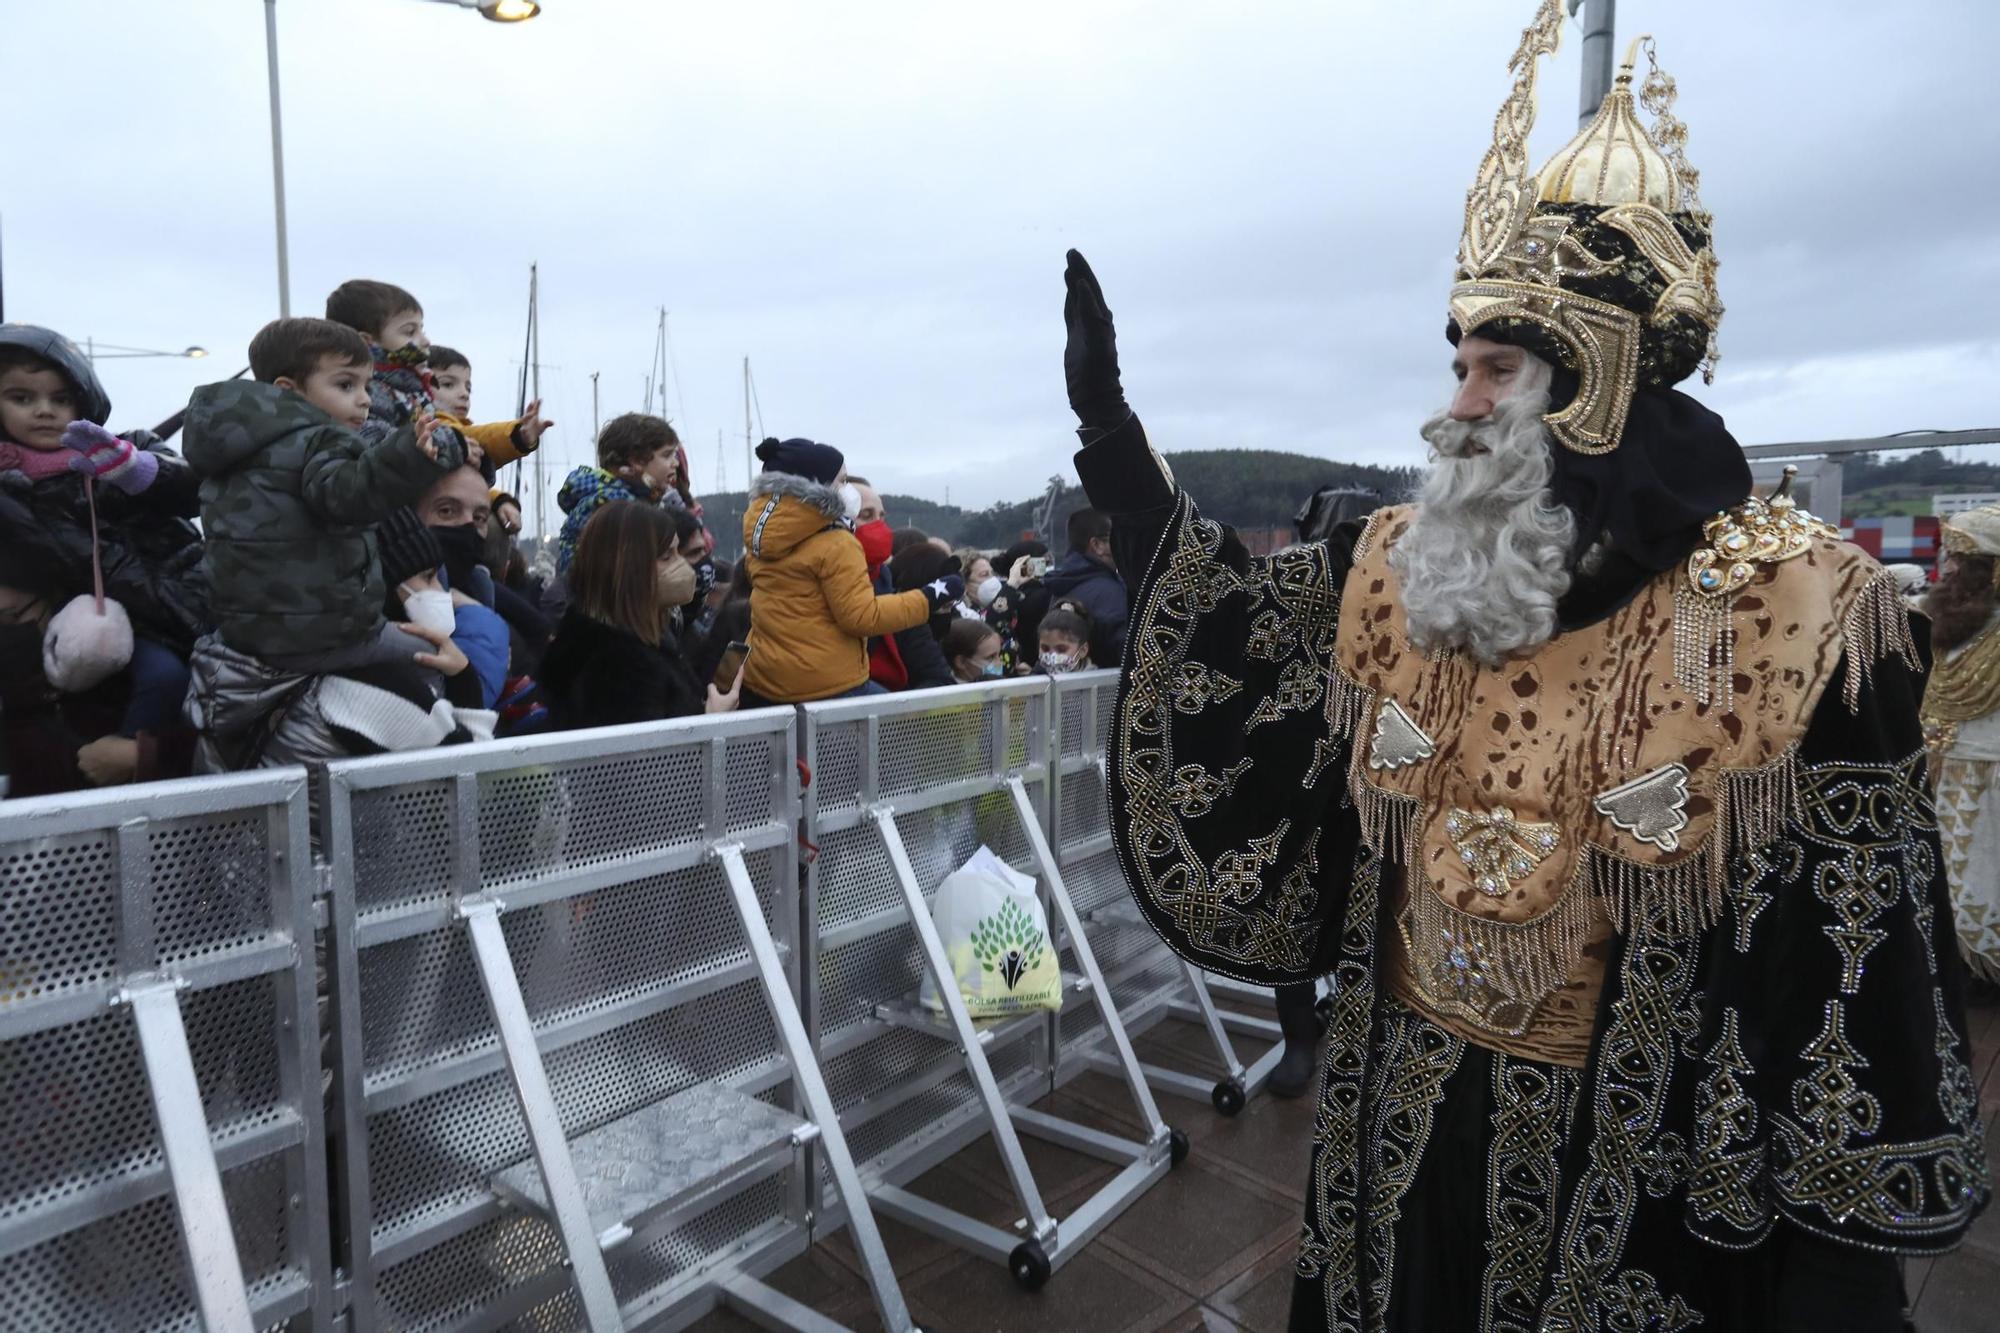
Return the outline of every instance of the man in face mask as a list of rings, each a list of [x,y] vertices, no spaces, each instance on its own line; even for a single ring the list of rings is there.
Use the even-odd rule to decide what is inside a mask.
[[[444,474],[426,491],[414,509],[442,553],[441,583],[450,596],[454,614],[453,641],[470,661],[481,685],[482,707],[492,707],[509,675],[511,648],[508,622],[495,611],[496,585],[482,564],[491,505],[486,481],[476,467],[464,466]],[[539,625],[539,642],[546,642],[548,628],[545,620]]]

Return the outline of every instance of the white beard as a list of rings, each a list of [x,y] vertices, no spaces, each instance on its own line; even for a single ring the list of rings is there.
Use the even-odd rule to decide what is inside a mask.
[[[1575,539],[1574,516],[1547,491],[1554,471],[1549,434],[1541,418],[1548,411],[1550,366],[1531,356],[1524,361],[1516,391],[1481,422],[1460,423],[1441,411],[1422,427],[1436,463],[1419,492],[1419,513],[1388,559],[1400,580],[1410,640],[1421,651],[1463,650],[1489,666],[1531,650],[1555,636],[1557,601],[1570,587],[1569,555]],[[1476,443],[1485,453],[1468,452]]]

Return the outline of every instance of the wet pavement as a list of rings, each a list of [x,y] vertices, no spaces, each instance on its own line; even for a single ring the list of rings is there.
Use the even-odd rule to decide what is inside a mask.
[[[1281,1333],[1285,1326],[1313,1109],[1311,1098],[1286,1101],[1259,1094],[1234,1119],[1221,1116],[1208,1104],[1161,1093],[1160,1114],[1193,1141],[1188,1158],[1035,1293],[1023,1292],[1002,1268],[885,1219],[883,1235],[914,1318],[938,1333]],[[1908,1263],[1906,1277],[1920,1333],[1970,1333],[1995,1329],[2000,1299],[2000,1205],[1988,1210],[1956,1253]],[[770,1279],[780,1290],[857,1330],[880,1328],[845,1232],[823,1241]],[[983,1138],[912,1183],[913,1191],[1005,1227],[1013,1220],[1006,1177],[989,1140]],[[1970,1026],[1993,1173],[2000,1179],[2000,1001],[1989,992],[1971,1010]],[[1138,1126],[1121,1083],[1088,1073],[1039,1104],[1058,1114],[1123,1135],[1138,1136]],[[1059,1215],[1111,1173],[1101,1161],[1028,1140],[1032,1166],[1052,1212]],[[1136,1043],[1141,1060],[1216,1075],[1200,1029],[1170,1019]],[[717,1312],[693,1326],[708,1333],[754,1329],[754,1325],[729,1312]],[[1248,1063],[1264,1045],[1238,1036],[1238,1056]]]

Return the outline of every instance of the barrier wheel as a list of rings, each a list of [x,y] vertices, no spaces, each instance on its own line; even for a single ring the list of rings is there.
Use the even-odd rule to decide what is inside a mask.
[[[1177,1129],[1171,1129],[1169,1138],[1170,1150],[1170,1166],[1177,1166],[1186,1159],[1190,1150],[1190,1140],[1184,1132]]]
[[[1225,1079],[1217,1083],[1212,1090],[1211,1099],[1216,1110],[1225,1117],[1233,1117],[1243,1109],[1246,1099],[1244,1087],[1240,1082],[1234,1079]]]
[[[1009,1269],[1017,1284],[1027,1291],[1037,1291],[1045,1284],[1051,1274],[1051,1266],[1043,1247],[1036,1241],[1030,1240],[1017,1245],[1010,1254]]]

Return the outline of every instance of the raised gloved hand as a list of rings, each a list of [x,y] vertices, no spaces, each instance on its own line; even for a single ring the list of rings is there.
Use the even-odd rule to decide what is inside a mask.
[[[115,487],[129,495],[135,495],[147,489],[156,478],[159,465],[157,456],[89,421],[79,420],[68,424],[61,437],[61,445],[76,452],[68,464],[71,471],[92,476]]]
[[[923,585],[922,590],[929,601],[931,613],[935,615],[952,607],[962,597],[965,585],[962,576],[952,572]]]
[[[1072,248],[1067,254],[1065,317],[1067,340],[1064,357],[1065,376],[1070,403],[1085,430],[1108,430],[1123,424],[1132,413],[1123,395],[1118,366],[1114,322],[1096,277],[1081,254]]]

